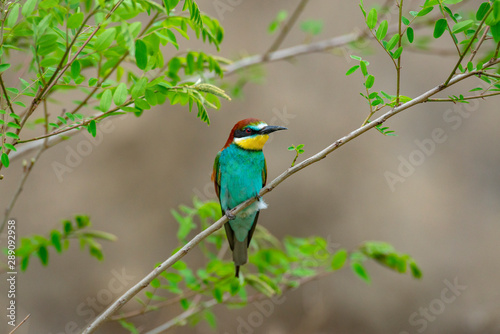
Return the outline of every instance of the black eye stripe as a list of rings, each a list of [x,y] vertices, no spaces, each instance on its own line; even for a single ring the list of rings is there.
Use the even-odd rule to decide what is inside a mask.
[[[258,132],[253,129],[248,127],[247,128],[239,129],[235,131],[234,136],[236,138],[240,138],[249,136],[253,135]],[[247,130],[250,130],[248,133]]]

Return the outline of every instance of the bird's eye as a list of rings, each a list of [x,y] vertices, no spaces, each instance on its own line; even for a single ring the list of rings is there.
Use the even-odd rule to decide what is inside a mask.
[[[249,128],[246,128],[245,131],[245,132],[249,134],[253,131]]]

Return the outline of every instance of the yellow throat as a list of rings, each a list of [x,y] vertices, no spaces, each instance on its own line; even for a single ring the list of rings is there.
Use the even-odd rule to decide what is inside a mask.
[[[269,137],[266,133],[265,135],[258,135],[251,137],[235,138],[234,141],[238,146],[244,149],[251,150],[262,150]]]

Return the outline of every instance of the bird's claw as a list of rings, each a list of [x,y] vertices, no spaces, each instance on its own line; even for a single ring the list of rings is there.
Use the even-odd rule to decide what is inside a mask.
[[[237,217],[235,215],[228,211],[227,213],[226,211],[226,216],[228,219],[229,220],[233,220]]]

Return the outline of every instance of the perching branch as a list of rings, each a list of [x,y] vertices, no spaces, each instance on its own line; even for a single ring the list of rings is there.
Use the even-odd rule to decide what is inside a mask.
[[[415,98],[395,108],[369,123],[355,130],[334,142],[320,152],[294,166],[289,168],[271,182],[259,192],[259,197],[266,195],[289,177],[301,170],[323,159],[328,155],[337,149],[378,125],[401,112],[421,103],[426,102],[429,98],[453,85],[466,79],[472,76],[482,74],[482,69],[458,75],[450,80],[447,85],[443,84],[437,86]],[[223,226],[228,220],[227,216],[225,215],[209,227],[198,234],[179,250],[152,271],[115,301],[86,327],[81,334],[87,334],[92,333],[103,324],[118,310],[138,293],[145,288],[157,277],[164,271],[182,258],[194,247],[203,240]],[[258,199],[256,198],[251,198],[226,213],[230,215],[235,215],[250,205]],[[498,64],[500,60],[492,60],[485,64],[485,68]]]

